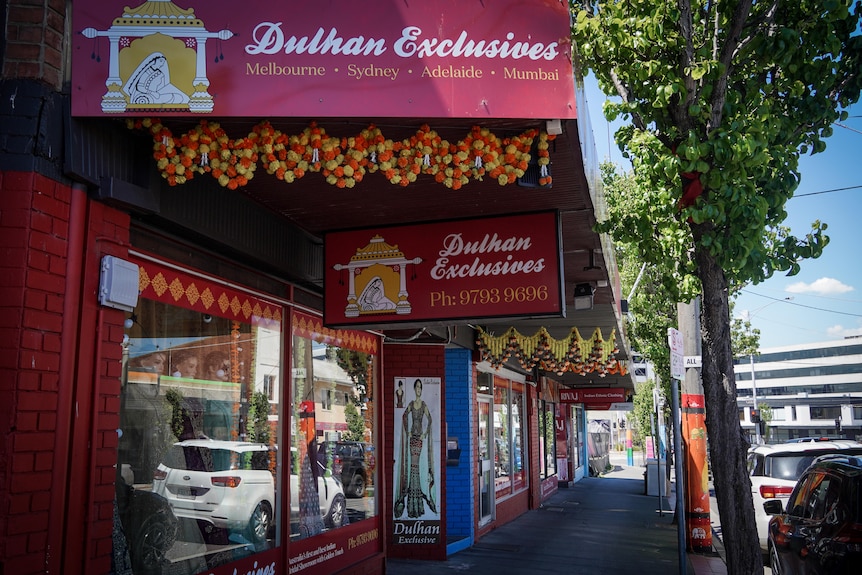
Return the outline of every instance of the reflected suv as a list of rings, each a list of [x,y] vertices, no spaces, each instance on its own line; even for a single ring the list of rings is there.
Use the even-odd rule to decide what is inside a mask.
[[[771,570],[773,575],[797,573],[814,573],[822,575],[858,573],[862,562],[862,457],[836,454],[820,456],[801,476],[784,509],[782,500],[772,499],[764,504],[765,511],[775,516],[768,523],[768,544]]]
[[[340,479],[347,496],[358,498],[365,496],[368,479],[368,471],[366,463],[366,454],[370,447],[367,443],[355,441],[329,441],[321,444],[318,448],[318,459],[321,465],[325,467],[331,464],[332,473]]]
[[[244,442],[201,439],[176,442],[166,453],[154,474],[153,491],[166,498],[177,517],[194,520],[216,530],[227,530],[241,533],[252,543],[261,543],[268,538],[273,527],[275,504],[274,476],[271,470],[271,457],[275,451],[265,444]]]
[[[748,464],[758,535],[762,552],[767,553],[767,542],[769,515],[764,511],[763,503],[771,499],[778,499],[782,502],[787,500],[801,475],[816,458],[822,455],[837,453],[845,455],[862,455],[862,443],[846,440],[799,442],[753,446],[749,449]]]

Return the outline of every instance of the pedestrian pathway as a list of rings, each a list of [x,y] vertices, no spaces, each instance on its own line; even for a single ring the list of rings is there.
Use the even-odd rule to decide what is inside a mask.
[[[557,492],[538,509],[532,510],[485,536],[471,547],[452,555],[443,562],[387,559],[386,575],[433,575],[467,571],[472,575],[570,574],[671,575],[684,572],[688,575],[725,575],[727,571],[720,555],[685,554],[685,569],[680,569],[677,526],[673,523],[672,498],[665,498],[660,513],[657,495],[645,496],[644,467],[621,465],[617,461],[613,470],[599,477],[589,477]]]

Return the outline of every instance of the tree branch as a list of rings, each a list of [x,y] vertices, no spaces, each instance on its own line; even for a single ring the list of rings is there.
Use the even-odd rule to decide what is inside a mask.
[[[720,126],[723,115],[723,108],[726,98],[728,82],[728,78],[732,70],[733,57],[739,45],[741,34],[751,10],[753,0],[741,0],[736,6],[727,29],[727,35],[724,43],[720,48],[718,61],[723,67],[722,73],[718,76],[710,100],[710,124],[707,129]]]
[[[691,125],[691,120],[688,114],[688,107],[693,103],[696,92],[696,83],[690,73],[685,72],[691,68],[694,52],[693,40],[692,36],[693,32],[692,15],[690,0],[677,0],[679,12],[679,23],[680,33],[685,42],[685,48],[679,52],[679,72],[683,82],[686,93],[685,98],[679,98],[676,104],[670,103],[669,110],[674,123],[680,128],[680,133],[687,133]]]

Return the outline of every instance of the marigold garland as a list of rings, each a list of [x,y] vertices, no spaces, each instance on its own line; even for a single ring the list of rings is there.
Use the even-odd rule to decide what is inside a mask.
[[[626,375],[627,367],[613,356],[619,352],[614,329],[606,342],[602,337],[601,331],[597,328],[589,339],[582,338],[577,328],[573,328],[567,338],[558,340],[552,337],[544,327],[531,336],[526,336],[518,332],[514,327],[510,327],[506,332],[499,336],[493,336],[479,328],[477,343],[482,359],[489,362],[493,367],[498,368],[504,364],[513,356],[517,358],[522,368],[529,370],[536,366],[543,370],[561,375],[568,371],[580,374],[595,373],[602,377],[609,374]]]
[[[257,124],[246,138],[231,139],[218,123],[204,120],[184,134],[175,135],[157,118],[128,119],[128,128],[148,131],[154,139],[153,154],[162,176],[173,186],[183,184],[198,174],[211,174],[222,186],[234,189],[247,185],[259,165],[269,174],[290,184],[312,172],[320,172],[329,184],[342,188],[352,188],[369,173],[381,172],[394,185],[407,186],[423,174],[432,176],[436,181],[455,191],[471,181],[482,181],[486,175],[502,185],[514,184],[526,171],[531,159],[531,149],[536,142],[541,185],[550,185],[548,142],[556,137],[535,129],[530,129],[514,137],[500,138],[487,129],[475,125],[464,139],[454,143],[443,139],[427,125],[422,125],[413,136],[398,142],[385,138],[379,128],[372,124],[355,136],[338,138],[327,135],[325,130],[314,121],[299,134],[290,135],[277,130],[267,120]]]

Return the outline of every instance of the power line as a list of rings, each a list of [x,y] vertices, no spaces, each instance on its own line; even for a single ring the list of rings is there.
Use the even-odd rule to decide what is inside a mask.
[[[835,125],[848,130],[855,133],[860,134],[862,134],[862,131],[856,129],[837,122],[835,122]]]
[[[743,289],[742,292],[752,295],[772,300],[778,302],[782,302],[790,305],[819,311],[854,317],[862,317],[862,314],[857,314],[848,312],[833,310],[800,304],[783,298],[776,298],[760,294]]]
[[[833,189],[820,191],[816,192],[812,192],[800,194],[794,194],[794,198],[809,196],[824,194],[829,193],[849,190],[862,188],[862,185],[853,186]]]

